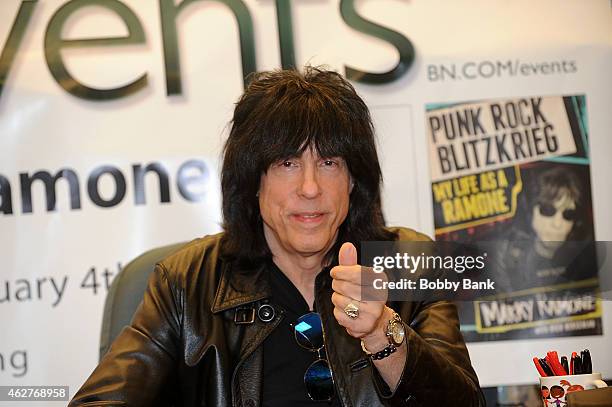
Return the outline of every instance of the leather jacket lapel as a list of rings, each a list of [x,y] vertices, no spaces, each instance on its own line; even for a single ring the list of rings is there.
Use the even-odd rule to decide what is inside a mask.
[[[264,267],[255,267],[251,269],[241,269],[230,263],[225,262],[211,256],[210,263],[203,266],[208,268],[212,264],[219,268],[219,281],[215,282],[212,278],[202,283],[201,287],[215,285],[214,298],[210,307],[211,315],[206,310],[187,319],[193,325],[188,329],[192,334],[185,337],[185,361],[188,366],[194,366],[198,364],[210,346],[227,346],[210,336],[214,332],[221,332],[226,329],[235,331],[235,335],[224,335],[225,338],[242,338],[227,344],[236,358],[246,353],[246,342],[242,336],[245,326],[253,326],[258,324],[235,324],[236,314],[240,308],[252,305],[256,302],[270,296],[270,290],[267,281]],[[201,273],[202,278],[213,277],[215,273]],[[199,297],[198,293],[193,293],[194,297]],[[223,312],[222,319],[217,318]],[[253,329],[248,329],[249,333]]]
[[[214,303],[211,310],[214,314],[228,309],[237,307],[269,297],[271,293],[267,279],[267,271],[264,264],[251,268],[241,268],[232,263],[226,265],[223,269],[222,275],[216,291]]]

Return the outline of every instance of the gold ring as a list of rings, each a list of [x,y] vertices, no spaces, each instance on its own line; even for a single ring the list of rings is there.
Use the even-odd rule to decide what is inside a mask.
[[[344,308],[344,311],[349,318],[354,319],[358,318],[359,314],[359,307],[351,302]]]

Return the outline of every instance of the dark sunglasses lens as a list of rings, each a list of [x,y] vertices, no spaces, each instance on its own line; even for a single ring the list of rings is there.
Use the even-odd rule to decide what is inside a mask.
[[[563,211],[563,218],[568,221],[572,221],[576,220],[577,216],[577,214],[576,210],[570,209],[566,209],[568,210]]]
[[[542,216],[550,217],[555,215],[556,211],[557,211],[555,207],[553,205],[547,204],[539,204],[539,211]]]
[[[326,360],[319,359],[312,364],[307,370],[304,375],[304,381],[309,397],[315,401],[330,400],[334,394],[334,387],[330,369]]]
[[[294,331],[297,342],[306,349],[316,350],[324,346],[323,339],[322,326],[320,317],[318,313],[313,312],[304,315],[299,318],[294,328]]]

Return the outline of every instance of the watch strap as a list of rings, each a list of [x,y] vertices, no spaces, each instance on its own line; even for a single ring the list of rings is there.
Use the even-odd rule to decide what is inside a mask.
[[[369,357],[373,360],[380,360],[385,358],[391,355],[392,353],[396,352],[397,348],[393,343],[391,343],[383,349],[382,350],[375,353],[369,355]]]

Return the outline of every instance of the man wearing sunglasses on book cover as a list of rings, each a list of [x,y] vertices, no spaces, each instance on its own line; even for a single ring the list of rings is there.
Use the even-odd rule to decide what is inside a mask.
[[[524,202],[507,233],[499,246],[501,262],[497,270],[500,275],[508,278],[506,291],[521,290],[536,287],[549,287],[560,284],[577,282],[598,276],[593,231],[586,220],[585,201],[590,202],[590,197],[586,197],[581,181],[572,170],[556,163],[546,165],[550,167],[537,167],[538,171],[533,179],[526,181],[527,185]],[[496,280],[501,284],[503,279]]]
[[[456,310],[451,302],[414,302],[360,301],[361,269],[357,250],[364,241],[430,240],[409,228],[386,227],[381,208],[381,171],[376,151],[373,126],[366,105],[347,81],[334,72],[308,66],[303,73],[292,71],[263,72],[255,75],[235,107],[230,134],[225,147],[221,178],[224,233],[196,240],[157,264],[139,310],[71,402],[71,406],[85,405],[266,406],[374,406],[378,405],[465,406],[485,405],[460,329]]]

